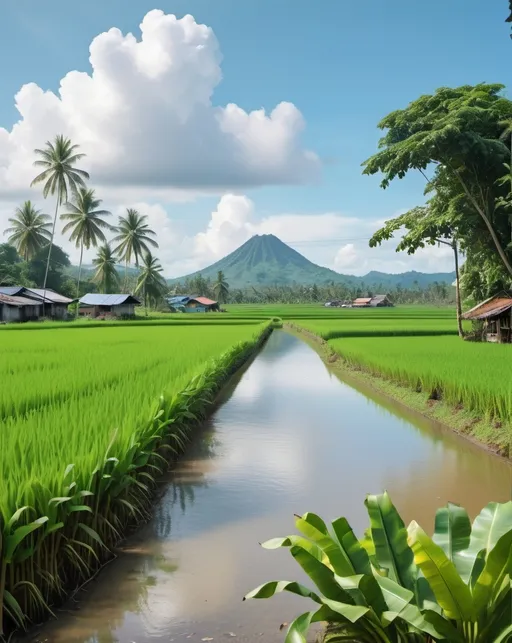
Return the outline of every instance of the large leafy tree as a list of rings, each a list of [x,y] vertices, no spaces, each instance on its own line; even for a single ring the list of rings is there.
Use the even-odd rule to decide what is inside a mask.
[[[158,301],[168,288],[166,281],[162,275],[163,269],[157,258],[148,250],[143,254],[141,270],[135,290],[135,294],[142,293],[147,314],[148,304]]]
[[[502,95],[503,86],[496,84],[481,84],[454,88],[440,88],[432,95],[422,96],[407,107],[389,114],[379,124],[380,128],[387,131],[379,143],[380,151],[363,164],[365,174],[383,173],[382,187],[386,188],[394,178],[403,178],[412,169],[422,173],[433,172],[433,177],[429,184],[445,186],[451,211],[476,214],[484,225],[480,228],[493,251],[497,253],[505,271],[512,277],[511,241],[508,214],[501,204],[508,191],[500,181],[503,174],[503,165],[510,157],[510,141],[503,139],[503,121],[512,118],[512,102]]]
[[[67,267],[68,269],[71,265],[68,255],[59,246],[53,245],[50,256],[52,257],[49,264],[47,263],[48,255],[48,248],[42,248],[28,264],[28,275],[31,281],[39,287],[45,275],[47,279],[47,287],[56,291],[61,292],[66,279],[64,272]]]
[[[118,226],[115,229],[117,234],[112,241],[118,245],[113,249],[125,263],[125,290],[127,285],[127,274],[128,264],[134,259],[137,268],[142,254],[150,252],[150,246],[158,249],[158,244],[155,240],[156,234],[147,223],[147,216],[140,214],[136,209],[128,208],[125,216],[119,216]]]
[[[93,264],[96,269],[92,280],[98,285],[100,292],[107,294],[112,292],[119,287],[119,275],[116,268],[116,257],[110,245],[106,243],[98,248],[97,256],[93,260]]]
[[[36,176],[32,182],[32,186],[43,184],[43,195],[45,199],[50,195],[56,197],[55,211],[43,282],[43,288],[46,292],[48,275],[59,206],[69,201],[71,195],[77,194],[79,188],[85,188],[85,180],[89,180],[89,174],[85,171],[76,167],[76,163],[83,159],[85,154],[78,152],[79,146],[72,143],[70,139],[58,134],[53,142],[47,141],[45,148],[34,150],[38,158],[34,163],[35,167],[44,168],[42,172]]]
[[[29,199],[22,206],[17,208],[13,217],[8,219],[11,226],[3,232],[9,235],[8,240],[17,250],[26,262],[34,257],[51,239],[51,217],[36,209]]]
[[[110,230],[111,226],[102,218],[111,214],[108,210],[100,209],[102,201],[97,198],[93,189],[79,188],[73,202],[66,203],[67,212],[61,214],[61,219],[67,222],[63,229],[64,234],[70,232],[70,241],[75,242],[76,247],[80,249],[79,271],[77,281],[77,298],[79,298],[80,285],[84,247],[87,251],[92,247],[97,247],[99,243],[106,243],[105,230]]]
[[[216,283],[214,285],[214,289],[215,295],[217,299],[220,303],[226,303],[228,299],[229,295],[229,285],[224,275],[223,271],[218,271]]]

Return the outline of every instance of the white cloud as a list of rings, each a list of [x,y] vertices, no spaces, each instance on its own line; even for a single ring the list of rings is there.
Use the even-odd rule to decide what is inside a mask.
[[[60,133],[71,137],[87,155],[82,164],[88,170],[95,185],[139,189],[139,199],[152,195],[183,197],[183,191],[204,191],[218,193],[230,188],[307,182],[316,178],[320,164],[315,154],[302,148],[300,138],[304,123],[301,113],[292,103],[282,101],[268,114],[262,108],[248,113],[233,103],[220,108],[212,104],[212,96],[221,79],[221,55],[216,37],[209,27],[199,24],[189,14],[181,19],[153,9],[142,20],[140,40],[115,28],[94,38],[90,47],[91,73],[71,71],[61,80],[58,93],[45,91],[34,83],[24,85],[15,97],[20,119],[9,131],[0,128],[0,196],[19,198],[34,177],[33,150]]]

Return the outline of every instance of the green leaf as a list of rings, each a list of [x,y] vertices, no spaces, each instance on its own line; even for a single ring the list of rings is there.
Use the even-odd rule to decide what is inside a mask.
[[[289,548],[293,546],[299,546],[304,548],[312,555],[320,561],[323,561],[324,555],[321,549],[316,545],[307,539],[300,536],[292,535],[284,538],[276,538],[268,540],[260,545],[265,549],[272,550],[284,547]]]
[[[336,574],[340,576],[350,576],[356,573],[349,558],[343,548],[329,535],[324,522],[317,515],[308,513],[301,517],[296,518],[296,525],[297,529],[316,544],[326,555]]]
[[[347,593],[343,590],[335,580],[333,571],[319,561],[307,551],[300,547],[295,546],[291,548],[290,552],[294,558],[313,581],[321,593],[326,597],[333,600],[338,600],[342,602],[350,602],[350,598]]]
[[[503,582],[504,578],[507,574],[512,574],[512,525],[510,525],[511,530],[502,536],[490,552],[488,552],[485,565],[476,582],[473,589],[473,596],[475,608],[477,614],[481,611],[487,611],[488,607],[493,595],[497,593]]]
[[[97,532],[93,529],[86,525],[82,523],[78,523],[78,527],[82,530],[88,535],[102,547],[106,549],[108,549],[105,545]]]
[[[286,634],[285,643],[307,643],[307,634],[308,634],[314,612],[306,612],[295,619],[290,625]]]
[[[332,522],[334,533],[340,545],[344,550],[356,574],[365,574],[372,575],[372,570],[368,553],[356,537],[346,518],[340,518]]]
[[[11,534],[5,538],[5,545],[4,558],[7,563],[11,563],[16,549],[27,536],[39,528],[48,521],[48,517],[44,516],[44,517],[39,518],[27,525],[19,527]]]
[[[348,604],[341,602],[324,598],[323,598],[321,602],[334,612],[340,615],[345,619],[352,623],[356,622],[364,616],[369,614],[370,610],[366,607]]]
[[[321,603],[320,598],[313,592],[306,587],[296,582],[284,581],[270,581],[256,588],[244,596],[243,600],[256,599],[264,599],[269,598],[279,593],[288,592],[304,597],[310,598],[317,603]]]
[[[459,554],[469,547],[471,532],[471,524],[467,511],[458,505],[449,502],[447,506],[439,508],[436,513],[435,522],[435,530],[433,538],[434,543],[440,546],[448,557],[455,565],[459,574],[467,574],[469,565],[471,564],[466,556]]]
[[[8,590],[4,589],[4,593],[3,600],[10,610],[13,615],[14,615],[18,625],[21,629],[24,625],[25,617],[21,608],[18,602],[14,597]]]
[[[389,496],[386,492],[380,495],[370,495],[366,498],[365,502],[370,518],[372,538],[375,546],[375,553],[379,566],[388,570],[389,577],[396,582],[414,592],[416,573],[414,565],[414,557],[407,541],[407,531],[401,518],[391,501]]]
[[[414,520],[409,527],[409,543],[414,553],[414,559],[417,566],[421,569],[429,584],[439,604],[443,609],[448,618],[463,621],[471,621],[473,617],[472,598],[468,586],[463,582],[454,565],[448,558],[442,549],[432,541]]]
[[[469,583],[473,573],[473,568],[475,564],[482,566],[478,560],[480,552],[485,551],[484,557],[490,551],[501,537],[509,530],[512,523],[512,501],[502,504],[493,502],[488,504],[475,519],[473,523],[470,541],[468,549],[464,552],[464,556],[467,560],[467,564],[463,565],[460,572],[462,579],[465,583]]]

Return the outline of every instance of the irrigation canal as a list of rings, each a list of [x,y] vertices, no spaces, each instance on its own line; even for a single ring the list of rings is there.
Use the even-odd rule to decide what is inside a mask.
[[[313,511],[331,519],[345,514],[359,535],[368,524],[363,502],[366,494],[387,489],[407,522],[415,517],[430,533],[435,509],[449,500],[463,504],[473,516],[490,500],[503,501],[510,499],[511,466],[426,419],[333,376],[312,348],[286,332],[277,330],[251,364],[233,382],[222,403],[175,472],[170,475],[156,506],[153,520],[130,540],[122,554],[79,596],[79,600],[29,639],[51,643],[128,643],[218,641],[278,643],[285,637],[279,626],[309,608],[308,600],[290,596],[242,603],[243,594],[266,580],[302,578],[287,550],[263,551],[257,542],[294,532],[293,514]]]

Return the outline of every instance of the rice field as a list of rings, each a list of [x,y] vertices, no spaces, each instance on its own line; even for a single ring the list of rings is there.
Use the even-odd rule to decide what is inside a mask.
[[[484,343],[465,342],[456,337],[402,337],[398,338],[362,337],[339,338],[329,341],[329,345],[350,364],[364,369],[373,374],[385,377],[414,389],[424,391],[435,397],[439,397],[455,407],[461,405],[487,418],[497,418],[506,422],[512,422],[512,346]]]
[[[144,519],[156,478],[167,460],[183,450],[191,423],[200,419],[223,381],[235,369],[258,342],[268,325],[259,323],[172,324],[94,328],[74,327],[73,332],[54,328],[43,331],[14,330],[0,333],[0,527],[2,531],[0,577],[0,632],[25,625],[48,611],[50,603],[90,576],[129,523]]]

